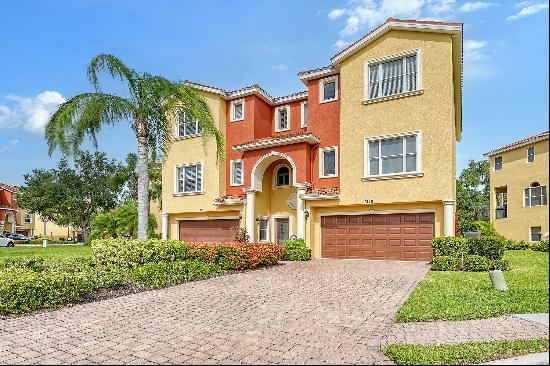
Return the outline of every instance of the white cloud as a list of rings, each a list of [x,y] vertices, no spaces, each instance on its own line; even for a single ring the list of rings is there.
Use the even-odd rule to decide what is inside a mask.
[[[330,13],[334,12],[333,17],[329,15],[329,19],[336,20],[345,15],[345,21],[343,27],[339,33],[340,39],[335,45],[344,43],[347,37],[355,36],[360,32],[365,33],[374,27],[384,22],[389,17],[408,19],[446,20],[454,13],[455,7],[455,0],[357,0],[352,3],[356,6],[346,9],[344,13],[339,9],[335,9]]]
[[[328,17],[331,20],[337,19],[338,18],[345,14],[347,10],[344,8],[336,8],[338,9],[334,9],[329,12]]]
[[[271,66],[272,69],[278,71],[283,71],[288,70],[288,66],[284,64],[276,64]]]
[[[486,2],[476,1],[478,2],[467,2],[462,5],[459,9],[461,12],[473,12],[478,10],[482,10],[490,7],[494,5],[494,4]]]
[[[0,126],[5,125],[14,128],[21,128],[31,133],[42,134],[45,126],[49,118],[61,103],[67,101],[58,91],[45,91],[34,97],[22,97],[8,94],[7,99],[11,101],[13,105],[11,107],[4,105],[0,105]]]
[[[14,149],[15,147],[19,142],[19,140],[17,139],[12,139],[9,143],[1,147],[0,148],[0,153],[3,153]]]
[[[491,57],[489,53],[487,53],[487,42],[485,41],[473,40],[469,39],[463,41],[464,69],[464,74],[466,79],[485,79],[495,75],[498,73],[497,66],[488,62]]]
[[[341,39],[334,43],[334,47],[338,49],[342,49],[346,47],[351,43],[349,42]]]
[[[525,1],[517,4],[516,3],[516,7],[520,7],[521,9],[517,14],[507,17],[506,20],[514,20],[526,17],[537,13],[543,10],[548,9],[550,3],[546,2],[542,2],[534,3],[530,1]]]

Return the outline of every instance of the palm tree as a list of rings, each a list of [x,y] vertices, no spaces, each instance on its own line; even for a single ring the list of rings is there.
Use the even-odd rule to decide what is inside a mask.
[[[213,136],[216,142],[218,159],[223,158],[225,150],[225,139],[215,124],[207,103],[192,87],[169,81],[165,78],[144,73],[139,73],[128,67],[118,58],[109,54],[100,54],[92,59],[87,70],[88,77],[96,92],[76,95],[61,105],[52,115],[47,124],[45,133],[50,155],[57,148],[68,154],[77,152],[84,139],[90,138],[97,147],[97,133],[105,126],[111,126],[121,122],[130,122],[137,141],[138,209],[138,239],[147,239],[147,233],[149,206],[149,175],[148,164],[150,155],[154,158],[160,153],[165,156],[173,137],[170,120],[183,111],[197,119],[203,130],[203,138]],[[99,71],[105,71],[114,79],[119,79],[127,85],[129,93],[126,97],[101,92],[98,80]]]

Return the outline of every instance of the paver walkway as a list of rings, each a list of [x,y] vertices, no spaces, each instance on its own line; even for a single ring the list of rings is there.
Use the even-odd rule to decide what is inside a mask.
[[[441,337],[452,337],[452,332],[461,331],[466,339],[471,325],[446,326],[423,324],[391,324],[400,305],[428,270],[427,264],[411,262],[316,260],[318,261],[288,263],[272,268],[235,274],[158,290],[25,316],[0,320],[0,364],[57,363],[116,364],[173,363],[206,364],[243,363],[280,364],[359,363],[363,364],[392,363],[380,351],[380,346],[388,342],[410,340],[409,332],[415,332],[414,340],[430,338],[435,329]],[[509,326],[507,321],[500,323],[480,321],[474,336],[492,335]],[[506,336],[515,337],[531,322],[516,318],[517,322]],[[535,327],[529,329],[538,335],[548,334],[548,330]]]

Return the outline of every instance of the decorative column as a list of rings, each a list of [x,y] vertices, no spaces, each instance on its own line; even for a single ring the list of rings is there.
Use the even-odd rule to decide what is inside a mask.
[[[305,222],[304,201],[302,195],[306,193],[307,185],[303,184],[296,184],[297,190],[297,202],[296,206],[297,212],[297,237],[303,239],[305,236]]]
[[[250,242],[254,242],[255,240],[255,189],[247,188],[243,190],[246,194],[246,206],[245,227],[250,239],[249,238]]]
[[[455,236],[455,232],[454,228],[455,224],[454,205],[454,201],[450,200],[445,200],[447,201],[443,201],[444,227],[444,233],[443,231],[444,236]]]
[[[42,242],[43,247],[46,247],[48,245],[47,236],[47,222],[45,219],[43,222],[44,225],[43,230],[44,228],[43,244]]]
[[[161,219],[162,225],[161,223],[162,229],[162,240],[166,240],[168,239],[169,223],[169,215],[165,213],[161,214]]]

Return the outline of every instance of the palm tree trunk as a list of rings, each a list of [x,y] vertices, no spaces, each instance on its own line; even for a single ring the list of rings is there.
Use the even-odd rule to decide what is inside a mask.
[[[138,228],[137,239],[142,240],[147,239],[148,220],[149,210],[149,182],[148,159],[148,149],[147,138],[143,134],[138,132],[138,156],[136,170],[137,168],[138,182],[138,198],[137,202],[138,210]]]

